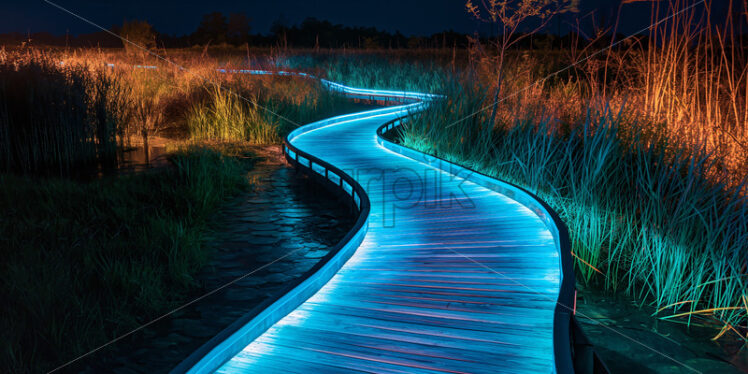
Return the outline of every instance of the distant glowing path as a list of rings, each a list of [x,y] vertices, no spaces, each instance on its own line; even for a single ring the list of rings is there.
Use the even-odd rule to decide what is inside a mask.
[[[377,99],[400,97],[401,105],[329,119],[299,128],[287,137],[292,146],[331,164],[355,179],[371,201],[368,221],[354,235],[349,248],[341,250],[332,261],[306,280],[308,295],[294,289],[285,296],[285,306],[272,306],[251,321],[233,331],[229,337],[209,348],[189,372],[313,373],[364,372],[389,373],[540,373],[569,372],[568,335],[563,325],[570,311],[556,308],[562,289],[565,228],[559,239],[559,229],[545,206],[520,189],[388,142],[377,136],[377,128],[389,121],[424,108],[434,96],[412,93],[357,89],[323,81],[330,88],[354,96],[372,96]],[[298,162],[324,176],[325,170],[306,164],[303,158]],[[238,73],[264,74],[260,71],[232,71]]]

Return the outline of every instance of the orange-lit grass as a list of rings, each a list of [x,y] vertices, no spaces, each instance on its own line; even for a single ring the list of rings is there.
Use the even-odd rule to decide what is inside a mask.
[[[551,116],[537,117],[531,112],[494,128],[486,128],[487,114],[482,112],[472,117],[466,116],[486,105],[486,92],[458,79],[446,93],[451,99],[436,104],[409,124],[401,136],[404,144],[521,185],[535,192],[555,208],[569,227],[580,282],[600,284],[612,290],[624,290],[661,310],[688,303],[692,312],[675,314],[667,319],[684,318],[707,314],[738,329],[747,329],[748,313],[741,305],[746,287],[745,269],[748,258],[748,204],[745,191],[748,179],[744,172],[738,183],[720,171],[721,165],[718,156],[671,141],[665,132],[648,132],[647,122],[635,122],[624,112],[607,109],[601,113],[591,106],[581,124],[561,124]]]

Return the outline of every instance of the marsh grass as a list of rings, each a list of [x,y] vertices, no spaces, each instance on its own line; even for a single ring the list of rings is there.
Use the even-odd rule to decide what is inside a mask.
[[[217,56],[195,49],[162,51],[168,58],[189,69],[189,73],[168,65],[111,51],[76,50],[47,56],[80,73],[61,72],[59,65],[45,65],[55,77],[73,75],[86,90],[54,89],[72,102],[90,103],[73,108],[105,108],[105,103],[88,94],[97,78],[116,86],[104,112],[115,127],[102,127],[101,136],[108,139],[115,132],[119,143],[165,133],[180,140],[207,141],[239,140],[254,143],[276,143],[298,125],[357,108],[309,81],[283,77],[246,76],[216,73],[216,68],[288,69],[309,72],[351,86],[438,93],[449,97],[415,119],[399,136],[404,144],[526,187],[551,204],[569,226],[578,281],[629,293],[658,309],[657,317],[688,323],[698,320],[716,321],[725,327],[714,335],[745,335],[748,321],[748,205],[746,201],[748,73],[743,39],[729,28],[715,29],[688,13],[643,38],[636,39],[536,85],[536,81],[607,44],[603,41],[573,44],[568,51],[508,50],[502,92],[514,95],[497,106],[496,126],[489,127],[486,113],[466,116],[487,105],[494,86],[492,58],[470,49],[466,51],[336,51],[318,53],[277,49],[250,55],[244,51]],[[188,275],[205,259],[199,247],[201,217],[229,190],[214,172],[233,174],[232,162],[206,154],[203,158],[175,158],[175,169],[159,177],[147,175],[93,182],[90,186],[54,179],[41,184],[28,177],[0,176],[6,214],[1,216],[3,258],[3,299],[11,300],[3,318],[3,369],[22,371],[29,362],[57,363],[118,334],[179,299],[192,281]],[[67,139],[87,139],[74,154],[99,155],[92,129],[80,126],[79,118],[96,130],[97,118],[82,110],[48,107],[43,115],[66,114],[61,134],[47,141],[52,149]],[[204,81],[208,79],[295,122],[289,123]],[[7,149],[10,126],[0,127],[0,153]],[[137,70],[128,65],[159,65],[158,70]],[[2,62],[15,58],[0,50]],[[39,201],[26,210],[23,201]]]
[[[187,116],[187,126],[190,138],[194,140],[220,140],[245,141],[255,144],[278,144],[291,131],[301,125],[332,116],[356,111],[361,108],[344,97],[327,91],[315,81],[303,81],[298,78],[276,77],[265,77],[261,79],[256,78],[248,85],[248,81],[230,82],[226,87],[210,87],[207,102],[194,104]]]
[[[244,174],[252,161],[239,162],[238,155],[250,160],[240,148],[218,150],[192,146],[181,148],[170,158],[174,166],[150,173],[109,177],[87,183],[55,178],[42,181],[33,177],[0,175],[0,205],[3,211],[0,221],[0,290],[5,306],[1,309],[0,368],[3,372],[47,371],[149,320],[181,302],[197,284],[193,276],[206,261],[208,254],[202,243],[207,221],[222,201],[248,185]]]
[[[226,91],[213,87],[211,101],[206,104],[195,104],[187,116],[187,125],[191,139],[202,140],[246,140],[255,144],[267,144],[279,142],[278,128],[266,122],[262,114],[248,103]]]
[[[274,56],[273,60],[280,68],[293,69],[308,72],[313,72],[319,76],[332,81],[355,87],[422,92],[441,92],[446,77],[455,70],[443,51],[419,52],[421,53],[404,51],[396,53],[374,52],[344,53],[321,53],[311,54],[291,53]]]
[[[341,96],[327,91],[317,81],[285,77],[219,73],[218,68],[231,68],[235,61],[222,62],[214,58],[176,53],[177,64],[190,67],[186,69],[152,59],[139,59],[129,55],[89,50],[75,50],[71,52],[50,51],[4,52],[0,64],[0,93],[4,106],[0,108],[0,143],[4,144],[1,161],[5,171],[49,169],[62,170],[62,176],[71,169],[116,157],[117,148],[135,143],[146,145],[152,136],[167,136],[172,139],[246,141],[257,144],[279,143],[287,133],[300,125],[330,116],[349,112],[360,108]],[[146,69],[135,66],[156,66]]]
[[[609,110],[620,114],[623,121],[634,122],[646,132],[664,134],[670,144],[686,149],[698,149],[715,155],[717,166],[711,170],[719,180],[732,179],[729,183],[738,185],[748,169],[748,54],[746,34],[742,32],[748,25],[748,3],[731,0],[725,18],[716,24],[712,22],[710,1],[686,11],[689,2],[681,0],[652,2],[650,23],[658,25],[649,29],[649,34],[635,36],[626,40],[612,39],[609,35],[616,30],[600,30],[595,39],[581,42],[579,35],[572,35],[570,49],[562,51],[545,51],[519,50],[511,51],[501,89],[507,96],[497,108],[497,116],[505,123],[513,123],[518,116],[550,117],[568,124],[582,123],[589,109],[598,112]],[[482,54],[476,46],[471,49],[470,68],[474,73],[473,79],[490,90],[496,90],[496,83],[487,79],[495,67],[495,56]],[[557,75],[552,74],[576,61],[584,61]],[[623,126],[620,131],[628,131],[631,126]],[[618,41],[622,43],[604,51]],[[678,16],[665,19],[674,13]]]
[[[94,166],[101,163],[111,163],[116,156],[117,144],[116,137],[120,129],[120,119],[112,108],[119,104],[117,81],[100,73],[90,73],[83,67],[59,67],[50,59],[36,56],[12,61],[0,61],[0,171],[6,172],[66,175],[74,168]]]
[[[489,78],[495,57],[471,50],[465,74],[442,80],[442,92],[449,97],[418,117],[398,136],[405,145],[439,156],[526,187],[551,204],[569,226],[579,281],[627,292],[657,308],[656,317],[686,323],[708,320],[723,328],[714,337],[731,336],[746,339],[748,328],[748,200],[748,63],[745,35],[740,33],[748,21],[745,3],[742,9],[731,8],[721,26],[714,25],[695,8],[651,29],[648,37],[638,37],[585,61],[560,75],[547,76],[570,63],[586,57],[612,42],[603,38],[587,43],[572,43],[570,50],[558,54],[545,51],[511,51],[503,86],[506,96],[497,106],[497,125],[489,126],[484,109],[491,103],[487,94],[496,88]],[[652,3],[652,23],[685,8],[686,2],[671,0],[662,12],[659,3]]]
[[[198,285],[192,277],[205,262],[208,254],[202,244],[207,220],[222,201],[248,184],[243,175],[251,162],[243,147],[221,143],[233,139],[245,144],[277,143],[298,124],[356,110],[359,106],[330,93],[314,82],[278,77],[234,76],[216,73],[217,63],[209,60],[196,65],[191,74],[169,66],[149,70],[132,68],[122,62],[148,64],[95,51],[72,53],[3,53],[0,57],[0,162],[0,294],[7,306],[0,311],[0,372],[44,372],[100,345],[184,302],[186,295]],[[145,146],[151,136],[168,132],[172,167],[135,175],[110,176],[92,180],[65,179],[81,169],[96,168],[114,158],[119,150],[141,139]],[[208,83],[202,76],[252,100],[247,102]],[[291,119],[293,123],[284,122],[258,105]]]
[[[748,202],[746,198],[747,175],[735,185],[734,178],[716,179],[721,164],[715,154],[681,146],[666,135],[642,131],[647,125],[631,122],[619,111],[589,109],[581,123],[573,126],[561,124],[550,117],[538,117],[528,114],[490,128],[485,111],[463,120],[469,114],[486,105],[486,90],[455,82],[447,92],[449,100],[435,103],[431,109],[413,119],[399,135],[404,145],[439,156],[522,186],[537,194],[555,208],[569,227],[576,269],[582,282],[599,284],[608,289],[626,291],[662,310],[658,318],[709,318],[729,325],[746,327],[748,312],[743,301],[748,280],[745,269],[748,264]]]

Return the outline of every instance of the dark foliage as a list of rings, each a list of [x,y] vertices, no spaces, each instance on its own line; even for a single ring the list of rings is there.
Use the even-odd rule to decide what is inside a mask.
[[[0,65],[0,171],[7,172],[65,175],[75,168],[88,167],[111,162],[116,158],[116,135],[118,122],[108,111],[113,82],[102,74],[88,74],[81,68],[61,68],[47,60],[37,59],[15,64],[7,63]]]

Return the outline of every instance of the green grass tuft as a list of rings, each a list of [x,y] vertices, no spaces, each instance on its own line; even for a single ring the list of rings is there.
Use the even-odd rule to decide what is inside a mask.
[[[211,149],[191,147],[177,152],[172,158],[174,167],[149,173],[111,177],[87,183],[66,180],[0,175],[0,207],[3,211],[0,221],[0,291],[6,307],[1,309],[0,368],[3,372],[47,371],[151,319],[182,301],[188,291],[197,285],[193,276],[206,262],[208,253],[201,243],[207,220],[223,200],[247,186],[245,172],[249,165]]]
[[[520,116],[512,123],[500,123],[492,128],[487,126],[488,110],[470,118],[466,116],[485,106],[488,95],[479,88],[468,88],[455,81],[446,93],[450,99],[439,103],[410,122],[400,135],[401,142],[406,146],[436,155],[527,188],[549,203],[569,226],[579,281],[600,284],[609,289],[627,291],[658,308],[685,301],[669,311],[673,314],[685,312],[712,316],[734,326],[745,326],[748,319],[742,300],[748,286],[748,202],[746,196],[747,176],[737,185],[709,176],[720,175],[719,162],[714,155],[675,146],[664,136],[639,130],[641,124],[626,120],[618,113],[589,111],[580,124],[570,125],[553,122],[544,117]]]

